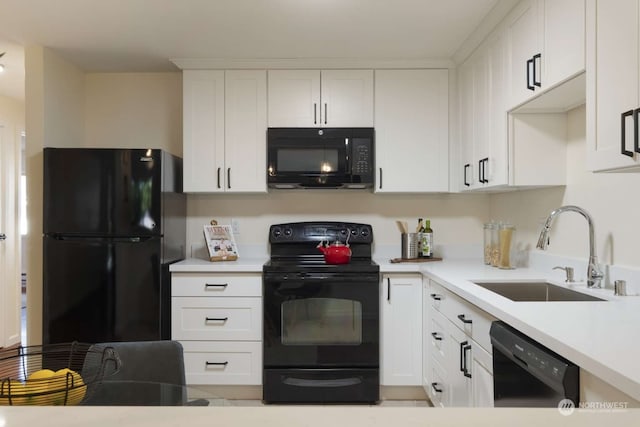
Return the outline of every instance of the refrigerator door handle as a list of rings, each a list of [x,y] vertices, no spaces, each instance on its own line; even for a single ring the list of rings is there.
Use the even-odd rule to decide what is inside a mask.
[[[82,236],[84,237],[77,236],[73,236],[57,234],[51,234],[50,237],[56,240],[65,241],[79,241],[77,242],[86,241],[104,242],[123,243],[140,243],[145,242],[155,237],[156,238],[160,236],[135,236],[113,237],[104,237]]]

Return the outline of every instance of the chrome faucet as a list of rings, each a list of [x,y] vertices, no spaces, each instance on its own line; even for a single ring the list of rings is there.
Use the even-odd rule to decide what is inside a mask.
[[[587,220],[589,229],[589,259],[587,271],[587,288],[600,288],[602,280],[604,276],[598,264],[595,247],[595,237],[593,221],[590,215],[583,209],[577,206],[567,205],[554,210],[551,212],[546,220],[539,237],[536,247],[542,250],[546,250],[549,243],[549,234],[551,229],[551,225],[555,217],[562,212],[571,211],[579,213]]]

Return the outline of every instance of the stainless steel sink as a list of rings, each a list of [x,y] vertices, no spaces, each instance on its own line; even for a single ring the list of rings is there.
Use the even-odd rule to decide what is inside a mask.
[[[545,282],[472,282],[482,287],[514,301],[606,301],[606,300]]]

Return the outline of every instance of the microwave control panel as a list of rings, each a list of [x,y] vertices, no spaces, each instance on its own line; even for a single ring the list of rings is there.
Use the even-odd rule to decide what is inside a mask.
[[[359,138],[354,138],[352,144],[352,173],[358,175],[366,175],[372,173],[371,156],[371,142],[369,139]]]

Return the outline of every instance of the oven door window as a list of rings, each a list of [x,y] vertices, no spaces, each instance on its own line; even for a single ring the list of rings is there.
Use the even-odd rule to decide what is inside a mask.
[[[300,345],[360,345],[362,341],[362,320],[363,312],[361,302],[352,300],[335,298],[307,298],[286,301],[282,303],[281,310],[282,320],[281,341],[283,345],[295,346]]]

